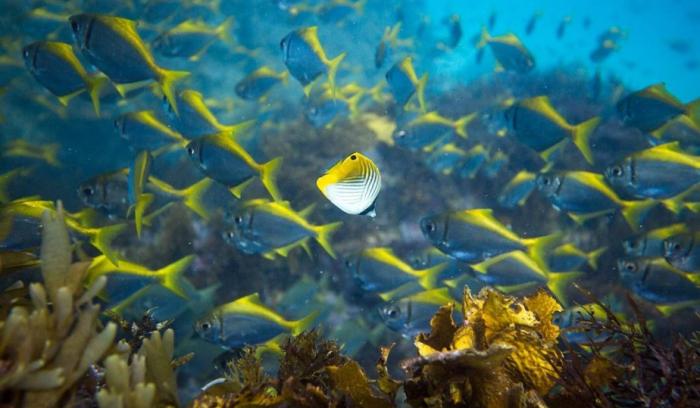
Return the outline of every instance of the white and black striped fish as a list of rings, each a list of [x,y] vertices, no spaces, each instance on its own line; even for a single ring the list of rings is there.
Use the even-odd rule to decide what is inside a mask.
[[[379,169],[370,159],[358,152],[355,152],[335,164],[322,176],[317,179],[317,186],[326,198],[345,213],[356,215],[367,215],[373,218],[376,214],[374,208],[377,196],[381,188],[381,177]]]

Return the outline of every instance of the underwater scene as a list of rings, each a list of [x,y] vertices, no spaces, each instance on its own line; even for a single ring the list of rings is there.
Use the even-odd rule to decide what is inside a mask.
[[[700,3],[689,0],[539,1],[313,0],[0,0],[0,407],[568,407],[700,407],[700,49],[697,43]]]

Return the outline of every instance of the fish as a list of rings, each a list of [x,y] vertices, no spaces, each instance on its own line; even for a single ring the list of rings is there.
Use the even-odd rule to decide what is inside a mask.
[[[640,229],[642,220],[650,210],[659,204],[657,200],[650,199],[635,201],[622,200],[605,181],[604,177],[600,174],[586,171],[563,171],[541,174],[537,178],[538,188],[557,210],[565,213],[575,221],[580,224],[592,219],[619,211],[633,231]]]
[[[326,74],[328,83],[331,89],[335,90],[335,77],[340,64],[347,54],[344,52],[332,59],[328,58],[324,49],[318,37],[318,26],[311,26],[295,30],[286,35],[280,42],[280,46],[283,56],[284,63],[292,76],[304,87],[304,91],[307,96],[310,92],[312,83],[321,75]]]
[[[546,260],[549,270],[556,272],[578,271],[587,264],[593,271],[597,270],[599,258],[609,249],[605,246],[603,246],[593,250],[586,252],[571,243],[566,243],[555,248],[548,254]]]
[[[32,170],[31,168],[23,167],[18,167],[4,173],[0,173],[0,205],[7,202],[11,201],[10,196],[8,192],[9,187],[18,180],[28,176]]]
[[[700,249],[700,245],[696,247],[695,244],[696,240],[700,242],[700,237],[697,232],[683,232],[666,238],[663,242],[664,250],[664,258],[674,267],[682,271],[692,273],[700,273]]]
[[[480,39],[476,46],[479,51],[488,45],[492,52],[497,62],[497,70],[502,69],[508,71],[512,71],[520,74],[524,74],[532,70],[535,66],[535,61],[533,56],[516,35],[509,33],[504,35],[493,37],[490,35],[486,28],[483,28]]]
[[[144,212],[154,199],[154,195],[150,193],[145,193],[146,184],[150,176],[150,172],[153,161],[153,157],[148,150],[143,150],[137,154],[129,169],[128,178],[128,191],[129,201],[132,205],[127,212],[133,211],[134,215],[135,226],[138,239],[141,235]]]
[[[368,0],[333,0],[326,2],[322,2],[315,11],[315,13],[321,21],[328,23],[339,23],[351,16],[351,15],[362,14],[365,5]]]
[[[398,35],[401,29],[402,23],[398,22],[391,27],[385,27],[385,29],[382,37],[375,49],[374,60],[374,65],[376,69],[380,69],[391,54],[392,51],[397,49],[400,47],[408,47],[412,45],[412,39],[400,39]]]
[[[508,182],[499,195],[497,200],[500,205],[506,208],[513,208],[523,206],[532,193],[537,187],[536,174],[525,170],[519,172]]]
[[[114,120],[114,126],[118,135],[127,142],[131,149],[135,151],[146,150],[155,151],[172,146],[183,146],[188,142],[180,133],[172,129],[158,118],[155,112],[151,110],[142,110],[125,113]]]
[[[384,323],[392,330],[400,333],[404,338],[411,339],[415,337],[418,333],[430,331],[430,321],[439,308],[449,303],[456,304],[458,303],[451,297],[447,288],[437,288],[413,294],[406,297],[388,302],[379,307],[379,313]]]
[[[476,278],[505,292],[519,291],[528,288],[544,285],[563,303],[567,303],[566,288],[571,285],[572,281],[584,275],[581,271],[574,271],[555,273],[542,266],[520,249],[495,256],[470,266],[475,273]]]
[[[687,273],[679,270],[671,265],[663,258],[622,258],[618,260],[617,266],[620,276],[621,282],[644,300],[654,303],[657,309],[664,315],[668,315],[679,309],[690,305],[695,306],[700,305],[700,274]]]
[[[664,241],[668,238],[684,233],[689,232],[688,226],[684,223],[676,223],[663,227],[654,229],[623,241],[622,244],[624,253],[629,257],[645,257],[649,258],[662,257],[665,255]]]
[[[538,12],[533,13],[526,25],[525,31],[526,35],[531,35],[536,27],[537,21],[541,18],[543,14],[541,11],[536,11]]]
[[[321,193],[332,203],[343,212],[353,215],[366,215],[372,217],[376,216],[375,204],[382,185],[381,174],[379,169],[373,161],[359,152],[354,152],[335,164],[316,180],[316,184]]]
[[[478,173],[488,161],[491,153],[481,144],[477,144],[466,152],[465,160],[461,165],[458,173],[459,177],[471,179],[475,178]]]
[[[420,221],[421,230],[424,236],[434,246],[444,253],[458,260],[472,264],[504,253],[520,250],[525,252],[540,265],[544,265],[544,259],[547,251],[559,238],[559,234],[555,234],[533,238],[522,238],[502,224],[493,214],[493,210],[486,208],[471,209],[447,212],[423,217]]]
[[[594,117],[576,125],[570,124],[552,105],[548,96],[538,96],[531,98],[523,99],[516,102],[504,111],[504,115],[517,140],[536,151],[546,160],[557,150],[562,147],[562,142],[570,140],[579,150],[588,163],[592,164],[594,160],[590,145],[590,139],[600,122],[600,117]]]
[[[343,222],[335,222],[323,225],[313,225],[307,219],[310,208],[299,211],[293,210],[288,202],[280,201],[271,201],[264,199],[253,199],[243,203],[231,216],[232,228],[224,232],[224,240],[235,246],[247,254],[262,254],[269,258],[279,255],[286,256],[290,250],[300,246],[308,251],[308,241],[313,238],[332,258],[336,259],[336,254],[331,244],[330,239],[333,233],[341,226]]]
[[[431,151],[429,155],[426,159],[426,163],[435,174],[450,175],[467,159],[468,153],[454,143],[448,143],[437,147]]]
[[[418,101],[420,112],[426,112],[425,91],[428,79],[428,73],[424,73],[419,79],[413,65],[413,59],[410,57],[406,57],[397,62],[386,72],[385,77],[395,101],[400,106],[404,108],[415,94]]]
[[[559,40],[560,39],[565,35],[566,29],[571,22],[573,17],[569,16],[565,16],[560,22],[557,28],[556,32],[556,36]]]
[[[354,118],[359,112],[358,104],[365,93],[362,91],[355,92],[353,96],[346,96],[342,90],[334,94],[329,88],[318,95],[311,94],[305,101],[304,115],[308,122],[312,124],[315,128],[330,127],[338,117],[349,117]]]
[[[288,79],[289,71],[277,72],[267,66],[263,66],[248,74],[235,85],[235,93],[242,99],[251,101],[260,100],[266,96],[270,92],[272,88],[281,83],[286,84]]]
[[[682,103],[672,94],[668,91],[663,83],[658,83],[631,93],[620,100],[616,105],[616,110],[618,115],[625,125],[634,127],[644,132],[651,132],[657,129],[670,120],[693,109],[694,106],[700,104],[700,99],[686,106]]]
[[[273,309],[263,304],[258,293],[253,293],[214,308],[208,315],[196,322],[195,331],[202,339],[229,349],[236,349],[248,345],[254,345],[264,343],[273,339],[282,334],[289,333],[295,336],[313,325],[318,313],[314,312],[301,319],[293,321],[286,319]]]
[[[442,42],[438,45],[443,47],[447,49],[453,49],[457,47],[463,35],[461,26],[460,15],[454,14],[443,20],[443,24],[447,26],[449,35],[447,42]]]
[[[182,286],[181,280],[183,275],[194,260],[194,255],[190,255],[182,258],[158,270],[153,270],[142,265],[130,262],[123,259],[119,261],[118,265],[114,265],[106,256],[101,255],[93,259],[87,271],[86,280],[88,286],[98,278],[102,276],[107,276],[122,275],[155,281],[177,295],[183,298],[188,298],[185,290]]]
[[[16,139],[13,139],[5,143],[1,155],[5,158],[21,158],[41,161],[53,167],[60,167],[61,165],[58,156],[60,145],[56,143],[49,143],[35,144],[23,138]]]
[[[152,42],[152,46],[155,51],[161,55],[168,57],[186,58],[191,61],[198,61],[217,40],[230,44],[234,44],[230,33],[233,26],[234,21],[233,17],[229,17],[220,24],[216,26],[211,26],[202,21],[196,21],[189,19],[182,22],[157,36]]]
[[[652,147],[632,154],[620,162],[608,167],[605,172],[606,178],[615,189],[620,192],[636,198],[644,198],[667,199],[677,196],[700,182],[700,156],[691,155],[682,150],[678,142],[672,142]]]
[[[594,62],[599,63],[608,58],[611,54],[619,49],[619,47],[617,43],[611,40],[605,40],[599,44],[597,48],[592,51],[589,56],[590,60]]]
[[[22,53],[27,69],[38,82],[58,98],[62,105],[66,106],[72,98],[85,91],[90,95],[95,113],[100,116],[100,92],[108,81],[106,77],[88,74],[74,53],[71,44],[53,41],[36,41],[24,47]]]
[[[177,114],[176,94],[174,88],[175,84],[189,76],[189,72],[168,70],[159,66],[138,33],[136,21],[123,18],[99,14],[82,13],[71,16],[69,20],[76,45],[81,52],[89,62],[101,71],[113,82],[120,93],[124,94],[127,88],[122,85],[152,80],[157,82],[163,94]]]
[[[412,150],[431,149],[449,134],[453,132],[464,139],[468,139],[467,127],[476,117],[476,113],[472,113],[464,116],[456,120],[449,119],[444,117],[434,110],[427,113],[421,114],[403,124],[397,126],[392,136],[396,145]]]
[[[383,300],[391,299],[391,295],[385,293],[412,282],[416,282],[424,289],[433,289],[437,287],[438,279],[450,264],[446,261],[424,269],[416,269],[397,256],[391,248],[385,247],[373,247],[364,250],[354,256],[348,258],[345,262],[346,267],[362,290],[368,292],[379,293]]]
[[[664,143],[677,141],[682,147],[696,147],[700,138],[700,115],[695,114],[691,115],[685,114],[681,114],[667,122],[657,129],[649,133],[653,137],[654,142]]]
[[[282,161],[281,156],[264,163],[258,163],[235,139],[236,135],[247,130],[253,125],[252,121],[237,124],[235,130],[200,137],[189,142],[186,147],[187,154],[195,165],[208,177],[228,187],[231,192],[235,197],[240,198],[242,193],[250,184],[254,177],[258,177],[273,199],[280,200],[281,196],[277,186],[277,177]]]
[[[211,101],[205,99],[204,95],[197,91],[190,89],[185,89],[178,93],[177,98],[179,111],[175,112],[173,106],[169,103],[168,99],[164,97],[164,103],[166,114],[169,120],[174,126],[185,138],[190,139],[217,133],[228,132],[234,135],[238,134],[243,128],[248,128],[248,125],[242,127],[237,124],[230,125],[222,124],[210,109]]]

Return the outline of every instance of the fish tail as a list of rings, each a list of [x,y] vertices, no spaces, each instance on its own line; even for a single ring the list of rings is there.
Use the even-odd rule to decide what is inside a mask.
[[[450,262],[444,262],[429,268],[419,271],[422,276],[419,280],[419,282],[424,288],[429,290],[436,288],[439,276],[448,266]]]
[[[691,300],[687,301],[669,304],[663,304],[655,306],[658,311],[665,317],[669,317],[681,310],[687,308],[694,308],[700,306],[700,300]]]
[[[568,297],[566,293],[566,289],[574,280],[579,278],[585,274],[581,272],[567,272],[565,273],[548,273],[547,284],[546,284],[549,289],[562,304],[568,305]]]
[[[475,46],[478,50],[486,46],[491,38],[487,28],[484,26],[481,31],[480,39],[479,40]]]
[[[190,73],[186,71],[177,71],[161,69],[158,80],[161,89],[168,102],[173,109],[176,115],[179,115],[176,98],[175,89],[175,83],[179,82],[190,75]]]
[[[315,311],[310,313],[302,319],[292,322],[292,335],[297,335],[301,333],[311,327],[319,316],[319,311]]]
[[[233,16],[230,16],[224,20],[216,29],[219,39],[230,46],[234,47],[236,44],[231,33],[233,26],[235,20]]]
[[[455,129],[455,133],[465,139],[469,138],[467,132],[467,127],[471,121],[473,121],[476,116],[476,113],[472,113],[462,117],[457,120],[454,125]]]
[[[547,252],[557,244],[559,243],[562,235],[561,233],[554,233],[549,235],[534,238],[526,239],[525,244],[528,248],[528,255],[541,267],[547,269],[546,263],[545,261]]]
[[[112,247],[112,241],[126,228],[126,224],[117,224],[115,225],[107,226],[99,229],[91,241],[92,245],[102,252],[105,256],[113,265],[118,266],[118,258],[116,252]]]
[[[336,92],[336,87],[335,80],[337,73],[340,64],[346,56],[347,54],[345,51],[334,58],[328,61],[327,66],[327,74],[328,82],[334,97]]]
[[[359,113],[358,108],[359,103],[364,95],[364,92],[357,92],[356,94],[351,97],[347,99],[347,102],[350,113],[350,117],[354,119],[355,118],[356,118]]]
[[[182,286],[182,277],[184,273],[188,268],[194,259],[194,255],[190,255],[180,259],[155,272],[161,277],[160,281],[161,285],[182,298],[189,298],[185,290]]]
[[[266,163],[261,166],[260,175],[261,181],[271,196],[275,201],[279,201],[282,199],[281,194],[277,186],[277,179],[279,171],[282,161],[282,157],[278,157],[273,159]]]
[[[693,121],[700,126],[700,97],[686,104],[686,115]]]
[[[331,235],[342,225],[342,221],[319,226],[316,227],[316,234],[315,239],[321,246],[331,257],[335,259],[336,257],[335,251],[334,251],[330,242]]]
[[[590,146],[590,138],[600,122],[601,118],[596,116],[575,126],[573,129],[572,138],[574,143],[589,164],[593,164],[594,161],[592,152]]]
[[[648,200],[626,202],[621,212],[630,227],[635,231],[639,230],[641,228],[641,224],[648,212],[658,204],[658,201],[651,199],[646,199]]]
[[[205,194],[211,186],[213,182],[213,180],[209,178],[205,178],[187,188],[182,193],[184,199],[183,203],[194,212],[204,219],[208,219],[210,215],[206,208],[203,201]]]
[[[416,93],[419,104],[419,109],[420,107],[421,112],[426,112],[425,91],[429,76],[426,72],[418,81],[416,85]]]
[[[140,238],[142,229],[143,221],[143,217],[144,213],[153,201],[155,197],[154,194],[148,193],[143,193],[138,196],[134,205],[134,216],[135,226],[138,238]]]
[[[606,247],[601,247],[599,248],[594,250],[588,253],[586,257],[587,258],[587,262],[590,267],[595,270],[597,270],[598,264],[599,259],[602,254],[606,252],[608,248]]]
[[[67,106],[70,102],[71,100],[85,91],[87,89],[81,89],[77,91],[70,94],[59,97],[58,98],[59,101],[62,106]]]
[[[255,354],[256,358],[261,358],[262,355],[266,353],[270,353],[277,356],[283,356],[284,352],[281,346],[282,342],[286,338],[286,334],[283,333],[255,347]]]
[[[108,79],[104,76],[100,75],[95,75],[93,76],[88,76],[86,80],[86,88],[89,95],[91,99],[93,106],[95,112],[98,117],[100,116],[100,99],[99,99],[102,88],[108,83]]]

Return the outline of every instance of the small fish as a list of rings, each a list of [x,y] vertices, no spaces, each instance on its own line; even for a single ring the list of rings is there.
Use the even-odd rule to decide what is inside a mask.
[[[413,95],[416,95],[419,105],[420,111],[426,112],[425,93],[425,89],[428,79],[428,73],[424,74],[419,79],[413,66],[413,61],[411,57],[406,57],[395,64],[389,69],[385,75],[386,80],[396,103],[403,107],[407,104]]]
[[[332,125],[337,118],[346,117],[354,118],[359,113],[358,106],[361,99],[364,95],[364,91],[355,92],[352,96],[345,96],[342,89],[334,94],[332,90],[328,89],[317,95],[312,94],[306,99],[304,114],[305,118],[316,128],[328,127]]]
[[[392,50],[394,50],[401,46],[409,46],[413,44],[410,39],[400,39],[398,36],[401,29],[401,22],[398,22],[393,26],[385,28],[383,35],[375,50],[374,59],[374,64],[376,69],[380,69],[390,54]]]
[[[529,256],[537,261],[539,265],[544,265],[545,254],[548,249],[558,238],[558,234],[534,238],[522,238],[513,232],[495,218],[491,209],[469,209],[459,211],[447,212],[422,218],[420,224],[423,235],[437,248],[446,254],[458,260],[469,263],[480,262],[488,258],[512,251],[519,250],[527,252]]]
[[[665,253],[664,241],[672,236],[689,232],[688,226],[683,223],[677,223],[668,226],[654,229],[645,233],[623,241],[623,249],[625,254],[629,257],[649,257],[647,258],[663,257]]]
[[[571,140],[589,163],[593,164],[593,158],[590,146],[590,138],[600,122],[600,117],[595,117],[576,125],[571,125],[560,113],[555,110],[547,96],[538,96],[518,101],[510,106],[504,113],[506,120],[519,141],[538,152],[546,159],[550,157],[552,153],[560,148],[562,142]]]
[[[448,49],[453,49],[457,47],[463,35],[461,26],[460,15],[454,14],[444,20],[443,23],[448,27],[449,35],[448,39],[446,43],[441,43]]]
[[[326,74],[329,85],[331,89],[335,89],[335,79],[338,68],[341,62],[345,57],[347,53],[342,53],[331,60],[327,57],[318,37],[317,30],[317,26],[301,28],[291,32],[281,40],[280,47],[283,54],[283,60],[291,75],[300,82],[304,89],[306,95],[310,93],[311,85],[321,74]]]
[[[566,303],[567,297],[565,291],[572,281],[581,277],[583,273],[577,272],[553,273],[540,265],[523,251],[517,250],[495,256],[476,264],[470,264],[471,268],[476,272],[475,276],[480,280],[494,286],[505,292],[519,291],[528,288],[544,285],[562,302]]]
[[[569,242],[553,249],[547,256],[547,264],[550,270],[554,272],[559,272],[578,271],[587,264],[594,272],[598,267],[598,261],[601,255],[607,251],[608,247],[601,247],[589,252],[584,251]]]
[[[329,23],[339,23],[353,15],[362,14],[365,5],[367,0],[332,0],[327,2],[322,2],[317,9],[315,13],[322,22]]]
[[[511,33],[495,37],[491,37],[485,27],[481,34],[481,38],[476,47],[481,51],[487,44],[494,55],[498,65],[497,70],[501,69],[522,74],[529,72],[534,68],[535,64],[534,58],[517,36]]]
[[[534,173],[522,170],[511,179],[502,190],[498,198],[498,203],[505,208],[514,208],[517,206],[523,206],[531,194],[537,187],[536,175]]]
[[[123,275],[156,281],[161,285],[181,297],[187,298],[186,292],[183,288],[181,282],[182,276],[194,259],[194,255],[187,256],[169,265],[157,270],[153,270],[141,265],[123,260],[120,260],[118,266],[113,264],[106,256],[102,255],[93,259],[89,267],[88,267],[86,280],[88,285],[101,276]]]
[[[468,139],[467,127],[476,117],[476,113],[472,113],[455,120],[449,119],[442,116],[436,111],[421,114],[404,124],[397,126],[393,134],[393,139],[398,146],[413,150],[427,149],[429,150],[439,143],[452,132],[465,139]]]
[[[100,109],[100,102],[99,98],[101,90],[107,82],[107,77],[88,74],[74,53],[71,45],[66,43],[50,41],[37,41],[23,48],[22,52],[27,68],[36,80],[58,98],[62,105],[67,105],[71,99],[82,92],[87,91],[92,101],[95,112],[99,117]]]
[[[235,93],[241,98],[247,100],[260,100],[276,85],[280,83],[286,84],[289,74],[287,71],[278,73],[267,66],[263,66],[248,74],[235,85]]]
[[[175,128],[187,139],[191,139],[216,133],[227,132],[235,133],[240,132],[239,126],[235,124],[231,125],[222,124],[210,109],[211,101],[205,99],[203,94],[197,91],[190,89],[185,89],[177,95],[178,112],[176,112],[167,98],[164,98],[164,105],[169,121],[174,124]]]
[[[316,181],[317,187],[328,200],[345,213],[355,215],[367,215],[371,217],[376,216],[375,205],[377,197],[381,189],[381,174],[374,162],[359,152],[355,152],[335,164]]]
[[[526,25],[525,31],[526,35],[531,35],[535,28],[538,20],[541,18],[543,13],[541,11],[537,11],[531,16]]]
[[[281,201],[270,201],[263,199],[254,199],[246,202],[230,217],[233,222],[232,230],[224,232],[224,239],[246,253],[251,254],[262,254],[267,257],[273,257],[277,255],[286,256],[290,250],[300,246],[307,250],[309,239],[314,239],[331,257],[336,258],[335,252],[330,242],[331,235],[341,226],[343,222],[337,222],[324,225],[313,225],[307,219],[309,208],[298,212],[293,210],[287,202]]]
[[[644,198],[667,199],[678,195],[700,182],[700,156],[690,155],[681,149],[678,142],[674,142],[660,145],[631,154],[620,162],[607,168],[605,174],[606,178],[615,189],[636,198]]]
[[[497,15],[496,11],[492,11],[488,19],[488,28],[489,30],[493,30],[497,21],[497,19],[498,15]]]
[[[700,273],[700,245],[695,246],[696,239],[700,243],[700,235],[696,232],[686,232],[674,235],[667,238],[663,241],[664,249],[664,256],[667,261],[676,268],[685,272],[694,273]]]
[[[60,167],[61,164],[57,157],[61,145],[54,143],[34,144],[24,139],[12,139],[3,145],[2,153],[0,155],[5,158],[22,158],[42,161],[47,164],[54,167]]]
[[[234,22],[233,17],[229,17],[218,26],[211,26],[201,21],[186,20],[174,27],[162,33],[155,38],[152,43],[153,49],[161,55],[168,57],[188,58],[191,61],[198,61],[217,40],[232,44],[233,40],[230,33]]]
[[[140,239],[144,212],[154,199],[154,195],[145,191],[146,184],[150,175],[150,172],[153,161],[153,157],[148,150],[143,150],[137,154],[129,169],[128,178],[128,191],[129,201],[132,205],[129,210],[130,213],[133,208],[135,224],[137,235]]]
[[[392,249],[384,247],[367,248],[355,256],[346,260],[345,264],[355,280],[363,291],[379,293],[391,291],[403,285],[416,281],[424,289],[432,289],[436,287],[439,275],[448,267],[449,263],[445,262],[425,269],[415,269],[397,256]],[[381,293],[380,296],[387,301],[391,296],[381,296],[387,294]]]
[[[684,105],[673,95],[666,89],[664,83],[659,83],[647,87],[641,90],[633,92],[622,99],[616,105],[617,113],[625,124],[629,126],[635,127],[644,132],[650,132],[656,130],[670,120],[693,109],[693,106],[700,104],[700,100],[696,101],[693,105]]]
[[[175,145],[182,146],[188,141],[179,133],[168,126],[159,119],[153,111],[147,110],[126,113],[115,119],[114,124],[115,129],[119,136],[125,140],[133,150],[137,151],[142,150],[148,150],[155,151],[165,147]]]
[[[96,14],[76,14],[69,19],[76,44],[87,60],[110,78],[115,84],[120,93],[124,93],[126,89],[120,85],[153,80],[158,83],[163,94],[177,112],[174,84],[188,76],[189,72],[168,70],[157,65],[152,55],[138,33],[136,22],[125,18]]]
[[[318,313],[314,312],[299,320],[291,321],[286,319],[274,310],[263,304],[258,294],[254,293],[237,299],[223,305],[218,306],[202,319],[196,322],[195,331],[202,339],[229,349],[236,349],[248,345],[255,345],[267,342],[284,333],[298,334],[309,328],[315,321]]]
[[[690,301],[700,304],[700,274],[687,273],[679,270],[670,264],[663,258],[639,258],[629,259],[623,258],[618,261],[617,266],[622,283],[642,298],[652,303],[665,305],[668,310],[671,305]]]
[[[401,333],[404,338],[411,339],[420,332],[426,332],[430,330],[430,321],[440,307],[450,303],[456,304],[457,302],[451,297],[447,288],[438,288],[413,294],[403,298],[386,303],[379,308],[379,314],[384,322],[390,329]]]
[[[678,141],[682,147],[696,147],[700,139],[700,115],[693,115],[693,118],[687,114],[682,114],[670,120],[649,134],[661,143]]]
[[[277,175],[283,158],[279,157],[262,164],[258,163],[235,139],[236,135],[249,129],[254,124],[250,121],[238,124],[233,132],[218,133],[201,137],[193,140],[186,146],[187,153],[194,164],[207,176],[228,187],[233,195],[239,198],[244,190],[248,187],[253,178],[257,176],[275,201],[282,198],[277,186]]]
[[[550,201],[555,209],[565,213],[578,223],[583,223],[591,219],[620,211],[630,227],[635,231],[640,228],[640,223],[649,211],[659,203],[655,200],[631,201],[623,200],[606,184],[603,176],[596,173],[584,171],[564,171],[560,172],[542,174],[537,178],[538,188]]]
[[[618,44],[611,40],[606,40],[598,45],[598,47],[593,50],[589,56],[590,60],[594,62],[599,63],[608,58],[611,54],[619,49]]]
[[[463,178],[474,179],[478,173],[488,161],[490,156],[490,153],[483,145],[479,144],[469,149],[466,153],[465,160],[462,164],[458,175]]]
[[[556,31],[556,35],[557,39],[561,39],[565,36],[566,29],[570,24],[572,20],[572,16],[565,16],[560,22],[558,26]]]
[[[456,169],[458,170],[461,164],[467,159],[468,153],[453,143],[447,143],[432,150],[426,159],[426,163],[431,170],[436,174],[449,175],[453,173]]]

